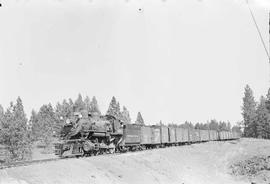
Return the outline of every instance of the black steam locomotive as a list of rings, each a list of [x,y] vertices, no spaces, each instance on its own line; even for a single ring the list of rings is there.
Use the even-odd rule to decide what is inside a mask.
[[[61,131],[60,136],[60,141],[55,144],[55,153],[62,157],[76,156],[80,156],[95,155],[105,153],[114,153],[120,142],[123,134],[123,123],[119,120],[112,116],[107,115],[103,116],[96,114],[90,114],[86,111],[82,111],[81,113],[77,113],[72,121],[68,121],[64,126]]]

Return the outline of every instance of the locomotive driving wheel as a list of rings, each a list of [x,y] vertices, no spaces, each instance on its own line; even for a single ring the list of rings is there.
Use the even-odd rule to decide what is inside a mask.
[[[86,140],[86,141],[82,143],[83,154],[84,156],[88,156],[91,155],[92,151],[93,152],[95,146],[90,140]]]
[[[108,150],[110,154],[114,154],[116,149],[115,150],[115,146],[114,143],[110,143],[108,147]]]

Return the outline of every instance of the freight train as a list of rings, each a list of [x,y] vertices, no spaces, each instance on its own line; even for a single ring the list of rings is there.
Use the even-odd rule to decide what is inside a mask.
[[[85,111],[81,113],[81,118],[78,114],[74,120],[64,125],[61,131],[59,142],[55,143],[55,154],[61,157],[84,156],[88,156],[108,153],[123,152],[148,149],[171,146],[211,141],[220,141],[231,140],[240,138],[240,134],[236,132],[226,131],[206,130],[194,129],[190,128],[170,127],[163,125],[149,125],[125,124],[120,120],[113,116],[107,115],[104,116],[96,114],[90,114]]]

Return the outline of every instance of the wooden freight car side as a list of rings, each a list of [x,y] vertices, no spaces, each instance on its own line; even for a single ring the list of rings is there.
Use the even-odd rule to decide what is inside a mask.
[[[176,143],[176,129],[174,127],[170,127],[168,128],[169,130],[169,142],[172,143]]]
[[[214,140],[212,141],[218,140],[218,136],[217,131],[213,130],[209,130],[210,140]]]
[[[196,139],[195,130],[190,128],[188,131],[189,131],[189,142],[196,142]]]
[[[140,125],[132,124],[127,124],[124,130],[124,136],[123,134],[124,144],[127,145],[138,145],[140,144],[141,136],[141,127]]]
[[[200,130],[200,135],[201,141],[209,141],[210,140],[209,135],[209,134],[208,130]]]
[[[152,130],[150,126],[141,126],[141,145],[148,145],[152,144]]]
[[[160,130],[161,128],[160,134],[161,132],[161,143],[164,144],[168,144],[169,142],[169,136],[168,127],[164,126],[159,126],[161,127]]]
[[[154,126],[156,125],[152,126],[151,125],[152,135],[152,139],[151,140],[153,145],[160,144],[161,144],[161,137],[160,126]]]
[[[200,134],[200,130],[199,129],[195,129],[195,142],[200,142],[201,140]]]
[[[182,130],[182,142],[185,143],[189,142],[190,141],[189,136],[189,130],[187,129],[181,128]]]
[[[176,142],[179,143],[183,142],[182,129],[183,128],[178,128],[177,126],[176,131]]]

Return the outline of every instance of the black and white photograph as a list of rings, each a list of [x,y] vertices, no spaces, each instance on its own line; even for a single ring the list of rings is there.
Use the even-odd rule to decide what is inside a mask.
[[[270,184],[270,0],[0,0],[0,184]]]

